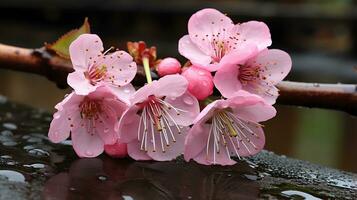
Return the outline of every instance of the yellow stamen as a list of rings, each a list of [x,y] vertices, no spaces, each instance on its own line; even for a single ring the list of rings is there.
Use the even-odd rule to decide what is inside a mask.
[[[143,57],[143,64],[146,77],[147,81],[147,83],[151,83],[152,81],[151,73],[149,63],[149,59],[147,57]]]
[[[236,130],[233,126],[232,122],[229,119],[226,113],[223,112],[219,114],[221,117],[223,121],[228,128],[229,130],[230,136],[236,137],[238,134]]]

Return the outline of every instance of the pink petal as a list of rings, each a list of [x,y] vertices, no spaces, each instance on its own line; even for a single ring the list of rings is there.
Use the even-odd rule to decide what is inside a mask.
[[[243,64],[245,62],[249,59],[253,57],[258,54],[259,51],[258,50],[256,45],[254,44],[246,44],[243,46],[237,46],[237,48],[233,50],[232,50],[221,59],[218,70],[222,69],[223,68],[227,65],[239,64]]]
[[[108,87],[112,92],[114,94],[121,100],[127,104],[130,104],[130,99],[133,95],[135,93],[135,89],[132,84],[128,84],[120,87],[116,87],[112,86]]]
[[[142,150],[140,150],[140,144],[138,140],[135,140],[127,144],[128,152],[129,156],[134,159],[137,160],[151,160],[153,159],[149,156],[148,156],[146,152]]]
[[[225,166],[228,165],[233,165],[237,162],[229,158],[227,153],[225,149],[220,152],[221,153],[216,153],[215,157],[215,161],[213,155],[213,148],[210,148],[209,150],[208,157],[206,151],[203,151],[196,157],[194,159],[197,163],[205,165],[212,165],[212,164]],[[223,148],[223,146],[220,147]]]
[[[176,75],[168,75],[161,78],[159,80],[152,83],[153,87],[153,91],[155,96],[160,98],[161,97],[174,97],[172,98],[178,97],[182,95],[186,92],[188,86],[188,82],[187,81],[183,76],[174,74]]]
[[[179,45],[178,43],[179,52],[180,54],[188,59],[194,64],[202,67],[205,68],[210,64],[212,60],[211,56],[210,56],[206,54],[197,47],[191,40],[189,36],[190,35],[184,35],[179,41]]]
[[[249,131],[245,129],[241,129],[242,131],[243,132],[239,134],[245,133],[243,134],[249,139],[244,139],[240,140],[236,138],[232,140],[236,146],[241,147],[238,149],[237,147],[236,149],[240,157],[250,156],[254,155],[260,152],[264,147],[265,141],[265,137],[263,129],[259,125],[255,125],[252,123],[246,123],[246,125],[251,130]],[[237,156],[233,146],[232,147],[232,143],[228,143],[229,148],[232,156]]]
[[[224,97],[229,98],[233,96],[235,92],[239,91],[242,87],[242,86],[238,78],[239,71],[237,65],[230,65],[224,67],[217,71],[214,77],[213,81],[216,87]]]
[[[216,9],[206,8],[208,9],[203,9],[193,14],[189,20],[188,25],[188,30],[190,38],[195,45],[209,56],[212,52],[212,48],[213,34],[221,36],[223,40],[226,31],[228,33],[234,26],[230,18],[229,18],[217,10]]]
[[[94,58],[98,56],[103,50],[103,44],[101,40],[97,35],[93,34],[81,34],[76,40],[72,42],[69,48],[70,55],[71,61],[75,70],[84,71],[88,69],[90,61],[90,58]]]
[[[281,50],[275,49],[268,50],[266,49],[258,54],[257,56],[253,58],[248,61],[247,65],[261,65],[261,68],[265,70],[261,74],[265,76],[267,82],[268,82],[273,85],[277,84],[278,83],[284,79],[290,71],[292,66],[292,62],[290,56],[285,52]]]
[[[69,137],[70,133],[70,125],[68,119],[67,120],[68,117],[65,112],[66,111],[59,111],[55,113],[54,112],[53,119],[50,125],[48,136],[51,141],[51,142],[58,143],[65,140]]]
[[[210,125],[204,123],[206,122],[205,121],[201,122],[195,123],[188,133],[185,142],[184,157],[186,161],[188,161],[198,156],[201,152],[205,150],[207,142],[207,140],[210,128]]]
[[[117,51],[113,53],[105,56],[104,57],[103,63],[107,68],[107,78],[104,80],[110,84],[112,84],[122,86],[127,84],[130,83],[135,76],[137,71],[137,66],[135,62],[133,62],[133,58],[127,53],[124,51]]]
[[[90,84],[89,80],[85,78],[84,73],[80,71],[76,71],[71,73],[70,73],[67,78],[67,81],[69,85],[73,88],[76,94],[81,95],[86,95],[94,91],[99,86],[94,86]]]
[[[254,87],[254,85],[249,84],[245,85],[242,89],[254,94],[258,95],[263,98],[266,102],[267,103],[271,105],[275,104],[276,100],[279,95],[279,91],[278,90],[275,86],[271,85],[264,85],[264,82],[261,87],[260,85],[259,87],[260,88]]]
[[[89,134],[86,127],[79,127],[78,129],[74,130],[73,131],[71,136],[72,138],[73,147],[75,151],[79,157],[95,157],[101,154],[104,150],[104,144],[102,140],[98,134]]]
[[[130,107],[127,111],[125,111],[121,119],[120,120],[118,127],[119,134],[119,138],[121,142],[126,143],[132,142],[133,140],[137,140],[137,134],[139,126],[140,118],[140,117],[137,113],[139,109],[138,107],[134,105],[135,106]]]
[[[168,98],[170,97],[165,98],[165,101],[170,104],[174,107],[182,110],[184,111],[179,111],[179,115],[177,115],[177,112],[173,109],[171,109],[167,112],[173,117],[175,121],[178,125],[187,126],[191,125],[199,113],[200,111],[198,100],[193,96],[187,92],[186,93],[179,97],[175,98]]]
[[[102,122],[98,122],[98,120],[96,120],[96,130],[103,142],[107,145],[111,145],[115,143],[117,141],[118,137],[117,131],[115,130],[115,126],[117,122],[117,118],[115,117],[114,119],[113,117],[107,118],[104,116],[100,116],[99,119]]]
[[[240,45],[244,46],[247,44],[253,44],[257,46],[258,50],[262,50],[266,48],[272,44],[271,38],[270,31],[268,27],[265,23],[256,21],[251,21],[244,23],[235,25],[235,26],[232,31],[232,34],[238,35],[238,44],[236,45]]]
[[[265,103],[265,102],[261,100],[253,104],[249,105],[248,101],[245,106],[241,104],[238,106],[232,107],[233,112],[242,119],[250,121],[257,122],[265,121],[272,118],[276,115],[276,111],[274,107],[269,104]],[[235,97],[238,98],[240,97]]]
[[[160,138],[160,134],[164,141],[164,136],[163,137],[162,133],[156,133],[154,134],[156,143],[156,148],[155,152],[152,143],[148,143],[148,150],[147,154],[153,159],[157,161],[168,161],[172,160],[176,158],[183,153],[184,149],[185,137],[187,133],[188,129],[187,127],[181,129],[181,133],[179,135],[177,129],[173,126],[172,125],[171,129],[176,140],[176,142],[173,142],[171,137],[169,135],[169,141],[170,146],[168,148],[164,142],[164,149],[165,151],[163,153]],[[148,141],[151,141],[152,137],[149,133],[149,136]]]

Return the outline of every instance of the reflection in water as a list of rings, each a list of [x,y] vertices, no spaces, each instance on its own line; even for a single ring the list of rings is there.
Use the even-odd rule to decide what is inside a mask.
[[[176,199],[209,199],[213,200],[218,199],[256,199],[259,194],[259,184],[255,181],[249,180],[244,176],[254,174],[254,171],[246,164],[242,162],[240,164],[230,167],[208,166],[202,166],[194,163],[174,162],[136,162],[128,160],[116,160],[106,157],[91,159],[80,159],[73,162],[70,167],[68,173],[60,173],[49,179],[45,184],[43,195],[44,199],[150,199],[163,199],[167,200]]]

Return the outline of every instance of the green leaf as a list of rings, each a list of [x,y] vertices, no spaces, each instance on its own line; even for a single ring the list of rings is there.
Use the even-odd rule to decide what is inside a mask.
[[[90,26],[88,20],[88,18],[85,18],[83,25],[80,28],[72,30],[67,33],[59,38],[57,41],[52,44],[46,44],[46,49],[54,51],[56,54],[66,59],[68,59],[70,58],[69,53],[69,47],[72,42],[79,36],[82,34],[86,33],[90,33]]]

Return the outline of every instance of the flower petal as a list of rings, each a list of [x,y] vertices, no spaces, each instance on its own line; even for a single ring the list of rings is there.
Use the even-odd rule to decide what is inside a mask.
[[[71,136],[72,138],[73,147],[75,151],[79,157],[95,157],[101,154],[104,150],[104,144],[102,140],[99,135],[99,134],[96,133],[92,134],[88,133],[86,127],[79,127],[73,131]]]
[[[89,80],[85,78],[84,73],[80,71],[76,71],[71,73],[70,73],[67,78],[67,81],[69,85],[73,88],[76,94],[81,95],[86,95],[94,91],[98,86],[94,86],[90,84]]]
[[[147,154],[145,151],[140,150],[140,144],[138,140],[135,140],[127,144],[128,151],[128,155],[132,158],[136,160],[151,160],[153,159],[149,156]]]
[[[245,129],[241,129],[241,131],[238,136],[232,139],[233,142],[236,147],[235,149],[234,148],[231,142],[228,142],[228,146],[230,150],[231,156],[235,156],[237,157],[235,150],[237,150],[238,154],[240,157],[251,156],[256,154],[260,152],[264,147],[265,141],[265,137],[264,132],[261,126],[260,125],[256,125],[252,123],[245,123],[245,124],[249,129],[250,130]]]
[[[127,111],[126,110],[120,120],[118,127],[119,137],[121,142],[126,143],[132,142],[133,140],[137,140],[137,134],[139,126],[140,118],[140,117],[141,116],[137,115],[138,109],[138,107],[134,105],[135,106],[131,106]]]
[[[84,71],[86,71],[90,65],[91,60],[90,58],[94,59],[96,57],[102,53],[103,49],[103,44],[101,40],[97,35],[93,34],[81,34],[77,39],[72,42],[69,48],[70,55],[71,61],[75,70]]]
[[[236,161],[232,160],[230,157],[229,152],[227,152],[225,148],[221,145],[220,144],[220,148],[221,148],[219,153],[215,152],[214,151],[213,145],[210,145],[210,147],[208,150],[208,155],[206,150],[202,151],[199,155],[194,158],[195,161],[201,164],[206,165],[213,165],[211,164],[218,165],[222,165],[224,166],[228,165],[232,165],[236,164]]]
[[[172,136],[171,138],[169,133],[168,136],[170,146],[166,146],[165,140],[163,134],[161,133],[156,133],[154,134],[156,146],[156,150],[154,151],[152,143],[148,143],[148,150],[147,154],[153,159],[159,161],[168,161],[172,160],[176,158],[183,153],[184,149],[185,137],[187,133],[188,129],[187,127],[181,129],[181,133],[179,134],[177,130],[173,125],[171,129],[175,138],[176,142],[172,142]],[[164,151],[162,151],[161,140],[160,136],[161,137],[162,137]],[[152,137],[153,136],[149,134],[148,142],[149,141],[151,141]]]
[[[168,112],[174,119],[175,121],[178,125],[187,126],[191,125],[199,113],[200,111],[198,100],[192,95],[190,93],[186,92],[186,93],[176,98],[168,98],[170,97],[165,98],[165,101],[173,106],[174,108],[179,109],[178,114],[174,109],[170,109]]]
[[[184,35],[179,41],[178,47],[179,49],[179,53],[183,56],[190,60],[190,62],[198,66],[205,68],[210,64],[212,60],[211,56],[210,56],[206,54],[197,47],[191,40],[189,36],[190,35]]]
[[[235,26],[232,30],[232,34],[238,35],[237,36],[238,40],[237,41],[237,45],[245,46],[247,44],[253,44],[257,46],[258,50],[262,50],[266,48],[272,44],[271,38],[270,31],[268,27],[265,23],[256,21],[251,21],[244,23],[235,25]]]
[[[266,103],[262,100],[259,101],[249,105],[249,101],[245,105],[239,104],[241,105],[232,106],[232,109],[236,116],[239,116],[239,118],[250,121],[254,122],[258,122],[265,121],[272,118],[276,115],[276,111],[274,107],[269,104]],[[234,101],[233,98],[232,101]],[[235,97],[238,98],[240,97]]]
[[[233,23],[230,18],[226,16],[222,13],[215,9],[207,8],[208,9],[203,9],[193,14],[189,20],[188,25],[188,29],[189,35],[194,44],[202,51],[211,56],[212,50],[213,52],[212,45],[213,38],[220,38],[224,39],[225,33],[230,31],[234,27]]]
[[[257,56],[251,59],[247,62],[247,65],[260,65],[262,70],[264,70],[260,73],[265,77],[266,81],[270,84],[274,85],[278,83],[284,79],[290,71],[292,66],[292,61],[289,55],[285,52],[281,50],[275,49],[269,49],[271,50],[266,49],[258,54]]]
[[[48,136],[51,142],[58,143],[68,138],[70,134],[70,125],[67,118],[68,118],[65,111],[58,111],[53,115],[53,119],[51,122],[49,130]]]
[[[107,75],[105,81],[118,86],[122,86],[130,83],[135,76],[137,71],[137,66],[135,62],[133,62],[133,58],[127,52],[123,51],[117,51],[113,53],[105,56],[104,55],[103,61],[103,65],[105,65],[107,69]]]
[[[203,151],[204,151],[207,143],[208,133],[209,135],[210,126],[209,124],[205,124],[205,122],[198,122],[200,123],[195,123],[188,133],[185,142],[184,157],[186,161],[188,161],[196,157]]]
[[[230,65],[224,67],[217,71],[214,77],[213,81],[216,87],[224,97],[229,98],[233,96],[235,92],[239,91],[242,87],[242,86],[238,78],[239,71],[237,65]]]
[[[119,99],[128,104],[130,104],[130,99],[133,95],[135,93],[135,89],[133,85],[132,84],[128,84],[121,87],[117,87],[113,86],[108,87],[112,92],[112,93],[116,95]]]
[[[188,82],[183,76],[174,74],[176,75],[168,75],[161,78],[157,81],[153,82],[154,95],[157,97],[174,97],[172,98],[178,97],[182,95],[186,92],[188,86]]]

